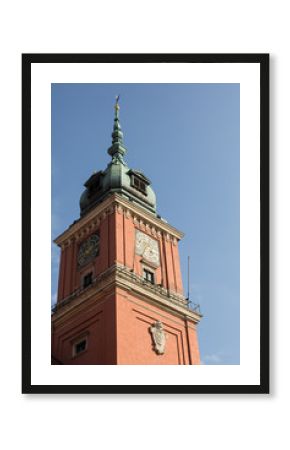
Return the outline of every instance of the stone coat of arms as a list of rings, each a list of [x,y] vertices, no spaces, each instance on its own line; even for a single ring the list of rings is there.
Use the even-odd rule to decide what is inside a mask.
[[[165,350],[166,340],[167,337],[164,331],[162,322],[158,321],[156,321],[150,328],[150,334],[151,332],[155,352],[160,355],[164,354]]]

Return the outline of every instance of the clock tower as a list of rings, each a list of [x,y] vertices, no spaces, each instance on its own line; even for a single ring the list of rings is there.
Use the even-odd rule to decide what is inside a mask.
[[[58,292],[58,299],[52,314],[52,364],[110,364],[194,365],[200,363],[197,333],[197,326],[201,316],[199,312],[190,308],[187,300],[184,296],[178,249],[178,243],[184,234],[158,216],[156,209],[156,197],[150,181],[141,171],[130,169],[124,159],[126,151],[119,119],[119,106],[117,97],[111,147],[107,150],[112,159],[104,171],[94,172],[84,184],[85,189],[80,198],[80,217],[54,240],[61,249]]]

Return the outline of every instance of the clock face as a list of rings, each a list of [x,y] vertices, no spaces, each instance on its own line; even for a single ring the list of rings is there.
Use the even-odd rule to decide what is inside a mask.
[[[154,239],[138,230],[136,232],[136,239],[135,248],[136,254],[141,256],[146,260],[153,263],[154,265],[159,266],[160,264],[159,251],[159,247],[158,242]]]
[[[86,264],[91,260],[98,255],[99,251],[99,237],[97,234],[93,234],[95,235],[90,236],[87,240],[82,243],[79,249],[78,258],[78,266],[80,267]]]

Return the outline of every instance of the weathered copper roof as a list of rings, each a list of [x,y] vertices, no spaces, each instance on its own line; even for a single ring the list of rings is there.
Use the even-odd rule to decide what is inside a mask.
[[[112,146],[107,150],[112,159],[105,170],[92,174],[84,184],[86,189],[82,194],[80,200],[80,207],[81,217],[98,204],[106,197],[112,193],[116,192],[126,198],[126,199],[135,203],[156,215],[156,196],[151,186],[150,180],[139,170],[130,169],[123,158],[127,150],[123,142],[123,134],[119,119],[119,113],[120,107],[116,100],[114,124],[112,135]],[[133,182],[133,176],[138,178],[145,183],[144,191],[137,189]]]

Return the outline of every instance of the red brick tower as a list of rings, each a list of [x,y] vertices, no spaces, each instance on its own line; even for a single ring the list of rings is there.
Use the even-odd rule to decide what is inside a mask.
[[[116,100],[112,146],[107,150],[112,158],[105,171],[94,173],[85,183],[85,190],[80,199],[81,216],[54,241],[61,249],[58,295],[58,300],[52,315],[52,364],[182,364],[191,365],[200,363],[196,327],[201,317],[198,312],[190,309],[183,293],[178,247],[178,242],[184,235],[156,214],[156,198],[149,179],[139,171],[129,169],[123,158],[126,152],[119,120],[119,104]]]

